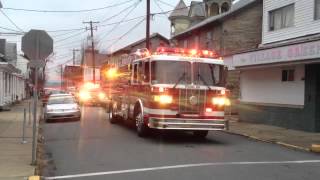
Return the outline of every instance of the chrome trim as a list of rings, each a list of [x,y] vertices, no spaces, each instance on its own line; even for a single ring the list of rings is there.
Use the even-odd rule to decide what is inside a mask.
[[[227,130],[228,128],[228,121],[224,119],[192,119],[172,118],[158,118],[150,117],[149,120],[148,126],[149,128],[160,129],[167,129],[188,130]]]

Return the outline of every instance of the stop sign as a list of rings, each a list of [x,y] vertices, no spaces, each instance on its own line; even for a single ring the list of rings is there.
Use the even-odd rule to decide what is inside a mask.
[[[36,60],[45,60],[53,51],[53,39],[48,35],[46,31],[42,30],[30,30],[29,32],[25,34],[22,38],[22,50],[29,59]]]

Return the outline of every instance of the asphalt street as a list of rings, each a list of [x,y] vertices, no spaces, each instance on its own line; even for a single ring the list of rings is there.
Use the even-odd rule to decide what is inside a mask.
[[[170,179],[185,180],[193,179],[210,180],[218,179],[223,180],[248,180],[252,179],[267,180],[273,179],[290,180],[311,180],[320,179],[320,155],[290,149],[277,145],[257,141],[224,132],[210,132],[206,140],[200,140],[193,137],[191,133],[181,132],[154,132],[147,138],[139,138],[133,128],[120,124],[110,124],[107,119],[107,115],[103,109],[98,107],[82,107],[82,118],[80,122],[67,122],[45,123],[43,129],[46,155],[50,160],[50,165],[45,167],[43,173],[46,179],[54,179],[123,180],[127,179],[158,180]]]

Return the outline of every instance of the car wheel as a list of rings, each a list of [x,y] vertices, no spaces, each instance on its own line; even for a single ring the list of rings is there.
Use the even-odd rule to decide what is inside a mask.
[[[207,134],[208,136],[208,131],[207,130],[204,130],[200,131],[193,131],[193,134],[195,137],[203,139],[206,138]]]
[[[114,106],[111,106],[108,114],[108,119],[111,124],[115,124],[117,121],[117,119],[114,113]]]
[[[142,113],[140,109],[140,108],[136,111],[135,115],[136,113],[135,118],[135,122],[138,136],[143,137],[147,135],[149,130],[149,129],[144,122],[143,114]]]

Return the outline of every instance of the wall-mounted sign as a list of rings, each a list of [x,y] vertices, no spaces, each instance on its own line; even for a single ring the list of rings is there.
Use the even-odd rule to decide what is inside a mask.
[[[267,64],[272,63],[285,62],[305,60],[320,58],[320,41],[316,41],[312,42],[304,43],[274,48],[262,50],[240,54],[234,55],[233,58],[233,65],[236,67],[254,65]]]

